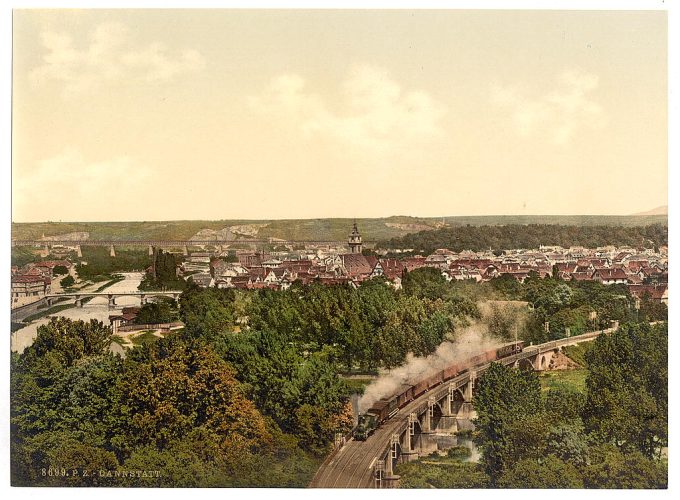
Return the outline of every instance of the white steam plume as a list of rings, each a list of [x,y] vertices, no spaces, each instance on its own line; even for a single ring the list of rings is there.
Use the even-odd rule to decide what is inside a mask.
[[[476,323],[459,330],[455,341],[446,341],[439,346],[434,353],[425,357],[416,357],[409,354],[405,364],[389,371],[367,386],[363,395],[359,400],[358,408],[360,413],[364,413],[378,400],[384,397],[393,395],[402,383],[412,385],[450,366],[500,346],[503,342],[490,337],[487,324]]]

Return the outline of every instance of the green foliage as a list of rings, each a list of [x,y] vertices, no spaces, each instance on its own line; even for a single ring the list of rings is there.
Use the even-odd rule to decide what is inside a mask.
[[[543,407],[538,379],[534,371],[522,370],[515,370],[498,363],[491,363],[478,382],[474,405],[478,415],[476,422],[478,433],[478,444],[482,447],[483,453],[481,463],[494,484],[511,464],[525,453],[540,454],[541,436],[547,434],[547,427],[542,423],[540,415]]]
[[[576,423],[580,422],[581,416],[585,403],[585,396],[584,392],[562,386],[550,388],[545,397],[545,410],[548,418],[553,424],[566,423]]]
[[[589,450],[589,438],[585,433],[582,425],[579,421],[578,423],[562,423],[552,428],[546,439],[545,452],[548,455],[552,455],[563,461],[578,467],[583,466],[587,463]]]
[[[161,337],[155,335],[153,331],[146,331],[141,334],[134,337],[130,337],[131,342],[136,346],[142,346],[153,343],[159,340]]]
[[[15,322],[12,321],[10,327],[10,332],[13,333],[25,327],[26,325],[25,323],[21,323]]]
[[[396,474],[401,475],[400,488],[437,488],[456,489],[485,488],[489,487],[489,478],[478,464],[463,462],[441,463],[434,463],[430,461],[420,460],[414,462],[399,464],[396,469]]]
[[[344,381],[337,376],[337,370],[329,360],[329,350],[311,354],[305,359],[280,335],[269,332],[235,334],[223,336],[216,344],[219,353],[236,368],[238,378],[243,382],[250,397],[264,414],[271,417],[283,431],[297,436],[303,448],[316,453],[323,453],[336,432],[347,432],[351,427],[351,412],[341,417],[347,410],[349,391]]]
[[[68,274],[68,270],[65,266],[61,265],[58,265],[53,268],[52,272],[54,276],[63,275],[64,275]]]
[[[186,284],[183,278],[177,276],[177,270],[178,264],[176,256],[172,253],[163,251],[161,248],[154,252],[154,262],[150,271],[145,276],[139,286],[139,290],[185,290]]]
[[[668,228],[666,224],[655,224],[644,226],[624,227],[600,226],[529,224],[524,225],[508,224],[503,226],[474,226],[470,225],[444,228],[408,234],[400,238],[395,238],[377,243],[382,248],[411,248],[428,254],[439,248],[446,248],[458,252],[465,250],[479,251],[491,248],[496,250],[520,248],[537,248],[541,245],[557,245],[567,248],[574,246],[583,246],[589,248],[608,245],[652,248],[668,244]]]
[[[578,471],[574,465],[563,461],[553,455],[540,460],[528,458],[520,460],[507,470],[499,480],[497,486],[504,488],[524,488],[528,489],[543,488],[559,488],[563,489],[578,488],[583,488],[583,482]]]
[[[150,259],[146,251],[135,249],[116,248],[116,257],[110,257],[108,247],[82,246],[82,252],[83,256],[82,261],[88,264],[84,264],[80,263],[75,266],[80,280],[98,281],[98,277],[110,275],[118,272],[135,271],[141,271],[150,265]]]
[[[169,323],[175,321],[179,318],[178,305],[174,300],[164,297],[160,297],[154,302],[148,302],[141,307],[135,319],[135,323],[140,324],[146,324]]]
[[[592,342],[584,342],[579,344],[565,347],[563,349],[564,354],[581,366],[583,367],[587,367],[586,358],[586,354],[592,345]]]
[[[93,319],[88,323],[81,320],[75,321],[60,317],[51,319],[49,323],[39,327],[37,336],[33,344],[24,350],[24,358],[30,363],[43,357],[48,354],[54,355],[64,367],[69,367],[83,357],[103,354],[107,351],[111,341],[111,330],[100,322]]]
[[[638,319],[640,322],[663,321],[668,321],[668,306],[662,302],[653,300],[650,299],[648,292],[645,292],[641,298],[639,311],[638,312]]]
[[[659,463],[646,457],[638,452],[625,453],[610,445],[602,445],[591,450],[590,457],[590,463],[583,471],[584,487],[589,488],[622,489],[664,489],[668,487],[668,473],[666,467]]]
[[[316,463],[299,448],[297,438],[284,433],[270,420],[262,416],[253,403],[247,399],[230,366],[204,344],[187,343],[177,335],[129,352],[125,360],[107,352],[108,329],[96,322],[87,323],[58,319],[40,328],[35,343],[20,355],[13,353],[11,359],[11,428],[12,484],[37,486],[305,486],[313,474]],[[303,370],[301,389],[317,396],[308,404],[323,405],[321,392],[313,390],[313,379],[318,378],[321,385],[328,383],[321,370],[310,367]],[[160,470],[160,477],[123,479],[92,474],[83,477],[82,470],[97,471]],[[82,472],[78,475],[72,475],[72,469]],[[60,474],[63,467],[70,475]]]
[[[520,333],[521,339],[536,344],[565,337],[568,328],[572,336],[596,329],[608,328],[610,320],[618,320],[622,322],[637,320],[633,307],[634,301],[625,285],[606,285],[593,281],[565,281],[550,277],[541,279],[534,273],[522,283],[507,275],[492,279],[488,285],[504,299],[528,301],[533,311],[526,320],[524,329]],[[648,307],[649,314],[642,319],[660,319],[664,317],[662,307]],[[589,318],[593,311],[597,315],[595,321]],[[549,332],[545,332],[544,323],[549,322]]]
[[[646,324],[624,325],[615,333],[598,337],[586,355],[589,373],[586,383],[588,391],[583,417],[586,428],[598,442],[614,444],[623,451],[639,451],[648,457],[655,456],[668,441],[668,338],[667,323],[654,326]]]
[[[60,286],[63,288],[67,288],[72,286],[76,283],[73,277],[69,275],[64,278],[60,280]]]
[[[232,309],[237,317],[248,316],[250,329],[257,331],[275,331],[307,351],[320,351],[324,346],[332,347],[348,372],[357,368],[364,371],[373,371],[381,366],[392,367],[402,364],[409,352],[419,355],[429,354],[452,332],[454,319],[478,315],[475,303],[467,297],[462,296],[457,288],[448,285],[438,273],[431,274],[414,272],[413,284],[417,279],[419,289],[428,288],[428,292],[411,294],[397,291],[388,286],[382,278],[375,278],[364,283],[356,290],[348,286],[327,286],[320,284],[305,286],[296,285],[285,291],[262,290],[248,294],[241,312],[237,306],[238,298],[245,295],[236,293],[233,305],[225,305],[224,310]],[[428,277],[435,281],[434,285],[428,285]],[[429,299],[416,295],[429,295]]]
[[[35,250],[29,247],[11,247],[11,265],[14,266],[22,267],[32,262],[36,262],[42,258],[35,252]]]
[[[447,457],[450,458],[461,460],[469,458],[472,455],[469,447],[460,445],[459,446],[455,446],[447,450]]]
[[[195,285],[190,285],[180,297],[180,317],[184,324],[186,333],[193,338],[201,338],[208,341],[218,338],[221,334],[231,332],[234,327],[236,318],[235,313],[235,291],[228,289],[222,289],[210,288],[202,289]]]
[[[404,292],[408,295],[423,298],[434,299],[443,297],[446,293],[447,283],[440,270],[428,267],[423,267],[410,272],[405,272],[402,281],[402,285]]]
[[[573,392],[585,393],[586,385],[585,381],[588,373],[586,369],[568,369],[566,370],[561,370],[541,372],[539,378],[542,386],[544,390],[562,389]]]

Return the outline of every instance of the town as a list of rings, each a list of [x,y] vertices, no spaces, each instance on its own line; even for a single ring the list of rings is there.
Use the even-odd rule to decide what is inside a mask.
[[[446,280],[484,282],[507,275],[522,283],[533,272],[539,277],[558,277],[566,281],[596,281],[605,285],[624,284],[632,296],[639,298],[646,294],[650,300],[668,304],[668,246],[662,245],[657,250],[609,246],[595,248],[544,246],[534,249],[493,249],[477,252],[465,250],[457,253],[444,248],[436,250],[429,255],[413,255],[412,249],[386,250],[365,248],[360,230],[354,222],[346,243],[337,245],[297,244],[276,245],[272,250],[232,250],[217,244],[212,252],[205,248],[195,252],[177,251],[176,275],[201,287],[286,290],[295,282],[305,285],[315,282],[331,285],[346,284],[355,288],[371,278],[382,277],[399,290],[404,273],[425,267],[438,269]],[[75,263],[66,258],[25,264],[22,268],[12,265],[12,307],[23,305],[59,290],[56,269],[62,274],[70,273]],[[61,248],[52,250],[63,255],[73,255],[73,248]],[[145,272],[153,273],[150,266]]]

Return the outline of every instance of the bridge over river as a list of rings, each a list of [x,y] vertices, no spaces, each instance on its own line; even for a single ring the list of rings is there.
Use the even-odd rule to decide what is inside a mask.
[[[326,459],[308,486],[320,488],[389,488],[397,485],[399,477],[394,474],[394,468],[397,463],[410,461],[437,450],[433,434],[458,431],[460,423],[475,417],[472,403],[476,378],[486,370],[490,363],[472,367],[465,373],[451,379],[425,393],[402,408],[395,416],[388,420],[365,441],[357,441],[350,438],[347,443],[335,449]],[[584,334],[525,348],[522,352],[499,360],[504,364],[519,368],[545,370],[549,368],[551,360],[563,347],[593,340],[599,336],[616,330],[617,325],[613,328]]]
[[[74,306],[82,308],[85,304],[86,300],[99,297],[104,297],[108,299],[108,307],[112,308],[116,307],[116,298],[123,297],[134,297],[140,299],[140,305],[146,304],[150,298],[163,296],[178,300],[182,292],[177,290],[161,291],[138,291],[115,291],[93,292],[72,292],[48,294],[37,301],[31,303],[11,310],[11,321],[16,322],[21,321],[29,316],[34,315],[42,309],[49,307],[57,303],[64,304],[68,301],[72,300]]]
[[[74,292],[68,293],[46,294],[45,299],[48,307],[62,299],[74,299],[76,307],[82,307],[84,299],[99,297],[108,297],[108,302],[110,308],[116,306],[115,299],[118,297],[139,297],[141,306],[146,304],[149,298],[162,296],[171,298],[174,300],[178,300],[182,292],[180,291],[170,290],[172,291],[133,291],[111,292]]]

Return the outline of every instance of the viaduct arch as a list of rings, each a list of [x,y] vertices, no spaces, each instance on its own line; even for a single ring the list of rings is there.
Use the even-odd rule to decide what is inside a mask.
[[[310,483],[310,487],[333,488],[390,488],[397,484],[399,477],[394,474],[396,464],[413,460],[434,450],[436,446],[431,436],[436,432],[451,432],[464,428],[475,415],[472,403],[476,379],[489,367],[490,363],[472,367],[466,372],[430,390],[405,406],[392,418],[387,421],[365,441],[350,440],[335,449],[326,459]],[[612,332],[618,325],[614,328],[591,332],[580,335],[526,348],[520,353],[504,358],[499,361],[516,369],[549,370],[553,356],[566,346],[594,340],[600,335]]]

